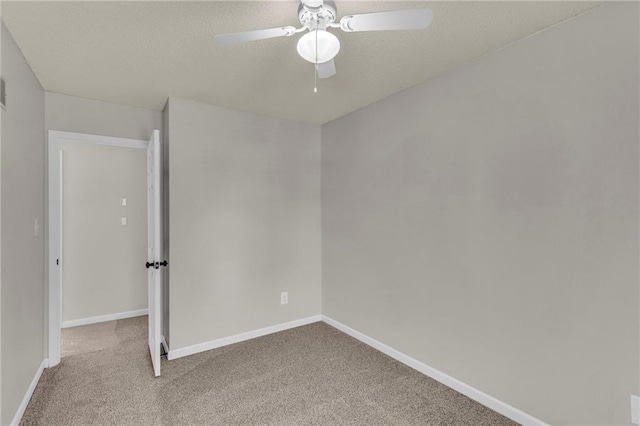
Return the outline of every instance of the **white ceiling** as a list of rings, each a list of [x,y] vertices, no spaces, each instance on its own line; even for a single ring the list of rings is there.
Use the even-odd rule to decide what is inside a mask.
[[[319,82],[319,93],[313,94],[313,66],[299,57],[296,51],[296,36],[225,47],[215,45],[211,37],[217,34],[290,25],[298,26],[296,0],[280,1],[192,2],[188,1],[62,2],[2,2],[2,17],[46,90],[100,100],[160,110],[170,95],[240,110],[250,111],[307,122],[322,123],[332,120],[580,13],[597,6],[599,2],[495,2],[463,1],[457,2],[337,1],[339,18],[346,14],[427,6],[433,8],[433,24],[427,30],[362,33],[337,33],[343,47],[336,58],[338,75]]]

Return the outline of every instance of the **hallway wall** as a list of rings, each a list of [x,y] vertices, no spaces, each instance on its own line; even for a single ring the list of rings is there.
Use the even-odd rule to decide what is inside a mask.
[[[55,93],[45,92],[45,130],[55,130],[143,140],[148,140],[153,129],[162,130],[162,112],[153,110],[122,105]]]
[[[44,119],[45,131],[54,130],[126,138],[144,140],[148,140],[153,129],[162,130],[162,112],[158,111],[140,108],[49,92],[45,92],[45,115]],[[45,316],[48,325],[48,305],[45,305]],[[48,263],[45,267],[45,277],[48,277]],[[48,290],[45,286],[45,300],[48,300]],[[45,171],[45,180],[48,186],[48,176]],[[45,348],[48,343],[48,336],[45,336]],[[45,146],[45,151],[48,156],[48,150]],[[48,257],[48,247],[46,247],[47,255]]]
[[[62,296],[63,310],[63,323],[86,318],[147,309],[147,271],[144,266],[147,259],[147,229],[146,150],[142,149],[92,145],[74,142],[66,142],[61,145],[63,153],[63,286]],[[127,218],[126,227],[121,224],[121,217]],[[121,198],[126,198],[126,206],[122,206]]]

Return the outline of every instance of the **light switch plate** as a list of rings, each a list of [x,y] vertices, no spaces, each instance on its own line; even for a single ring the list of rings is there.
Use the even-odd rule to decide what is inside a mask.
[[[121,217],[121,225],[123,226],[127,226],[127,217]]]
[[[636,425],[640,425],[640,397],[639,397],[635,395],[631,395],[631,423]]]

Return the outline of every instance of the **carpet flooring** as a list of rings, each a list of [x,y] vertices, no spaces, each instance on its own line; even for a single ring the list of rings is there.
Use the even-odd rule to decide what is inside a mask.
[[[100,323],[61,329],[61,357],[63,357],[102,350],[109,350],[118,346],[121,340],[120,333],[115,330],[119,325],[119,321],[110,321]],[[146,329],[141,332],[147,333]]]
[[[162,360],[162,377],[153,378],[146,340],[146,316],[116,321],[114,329],[120,343],[109,349],[66,356],[58,366],[45,370],[23,417],[21,425],[354,425],[515,425],[512,421],[323,323],[316,323],[171,361]]]

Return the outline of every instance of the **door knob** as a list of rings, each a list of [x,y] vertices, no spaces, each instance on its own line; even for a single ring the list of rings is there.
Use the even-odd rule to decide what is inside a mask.
[[[165,260],[162,262],[146,262],[146,268],[152,268],[159,269],[160,266],[162,266],[166,267],[168,264],[169,263]]]

